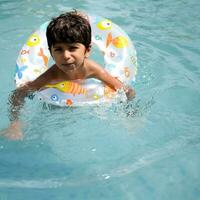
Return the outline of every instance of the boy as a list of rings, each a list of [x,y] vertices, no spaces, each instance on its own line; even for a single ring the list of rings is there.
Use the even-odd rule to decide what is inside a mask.
[[[11,108],[10,111],[10,115],[11,125],[3,134],[11,139],[15,139],[22,138],[22,134],[19,121],[18,120],[18,114],[20,109],[23,105],[25,97],[34,92],[44,87],[48,84],[54,84],[58,82],[69,80],[84,79],[91,78],[95,78],[100,80],[112,88],[116,90],[123,88],[126,94],[128,99],[132,99],[135,95],[134,90],[128,87],[126,87],[118,80],[114,78],[99,65],[93,61],[88,59],[91,49],[91,28],[88,20],[82,15],[76,11],[72,11],[61,15],[56,18],[53,18],[49,25],[48,25],[46,34],[50,53],[55,62],[55,64],[45,72],[32,82],[29,82],[14,91],[10,99]]]

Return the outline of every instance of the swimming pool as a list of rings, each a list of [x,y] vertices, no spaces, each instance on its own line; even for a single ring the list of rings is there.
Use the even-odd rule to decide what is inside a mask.
[[[88,107],[77,109],[57,109],[45,107],[35,99],[27,101],[21,113],[21,118],[24,123],[24,131],[25,137],[23,141],[10,141],[3,138],[0,139],[0,199],[121,199],[133,199],[146,200],[165,199],[188,200],[200,198],[200,159],[198,155],[200,148],[200,89],[200,69],[199,64],[200,52],[199,48],[200,40],[200,31],[199,16],[200,4],[197,0],[185,1],[174,1],[170,0],[156,1],[139,0],[135,1],[128,0],[122,1],[116,0],[106,1],[78,0],[71,2],[60,0],[45,1],[40,2],[25,0],[14,1],[0,1],[0,51],[1,59],[0,76],[1,80],[0,89],[1,93],[0,102],[1,113],[0,130],[8,127],[7,99],[9,94],[14,87],[13,79],[17,54],[23,44],[34,29],[47,20],[63,11],[75,8],[108,17],[123,28],[134,42],[138,55],[138,75],[134,86],[137,93],[136,99],[128,104],[108,106]]]

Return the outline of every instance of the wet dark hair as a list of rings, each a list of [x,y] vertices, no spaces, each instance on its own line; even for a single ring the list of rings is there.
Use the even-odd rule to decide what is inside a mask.
[[[91,28],[90,24],[88,20],[85,16],[75,10],[73,11],[62,14],[61,15],[57,17],[52,19],[47,28],[46,34],[49,51],[51,48],[51,46],[58,42],[75,43],[79,43],[83,44],[86,48],[89,48],[91,44]]]

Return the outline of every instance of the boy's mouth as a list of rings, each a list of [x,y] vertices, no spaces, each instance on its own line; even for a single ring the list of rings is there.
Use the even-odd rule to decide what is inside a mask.
[[[74,63],[69,63],[65,64],[62,64],[62,66],[67,67],[74,67]]]
[[[62,64],[62,68],[63,67],[67,70],[75,70],[76,69],[76,65],[73,63],[69,63],[67,64]]]

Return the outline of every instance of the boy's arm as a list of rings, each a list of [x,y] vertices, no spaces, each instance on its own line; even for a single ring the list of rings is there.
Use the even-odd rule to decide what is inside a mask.
[[[26,97],[31,94],[43,87],[44,85],[48,84],[49,81],[53,79],[53,74],[55,70],[55,67],[51,67],[45,72],[37,78],[35,80],[28,82],[24,85],[14,90],[11,95],[9,99],[10,107],[10,119],[11,121],[18,120],[18,115],[20,110],[23,106],[25,98]]]
[[[26,97],[38,89],[34,86],[34,82],[28,82],[27,84],[16,89],[12,92],[9,98],[9,117],[11,122],[19,119],[18,118],[18,117],[20,109],[22,108],[24,104],[25,98]]]
[[[30,92],[28,84],[18,88],[13,91],[9,97],[9,112],[10,126],[6,129],[0,133],[1,135],[5,136],[10,139],[21,139],[23,136],[21,129],[21,125],[19,120],[18,117],[20,109],[23,107],[24,102],[25,98]]]
[[[107,85],[115,90],[122,89],[125,91],[128,100],[129,100],[133,99],[135,96],[135,92],[130,86],[126,86],[120,81],[116,78],[112,77],[108,72],[99,65],[93,61],[90,61],[90,65],[92,70],[92,77],[96,78],[102,81]]]
[[[43,75],[42,75],[35,80],[31,82],[26,83],[25,85],[18,88],[14,90],[11,94],[9,98],[9,112],[10,126],[6,129],[3,131],[1,131],[0,135],[3,135],[11,139],[19,139],[23,137],[23,135],[21,129],[21,124],[18,118],[19,116],[20,109],[23,107],[25,99],[27,96],[38,90],[47,83],[48,79],[48,74],[43,73],[45,74]]]

